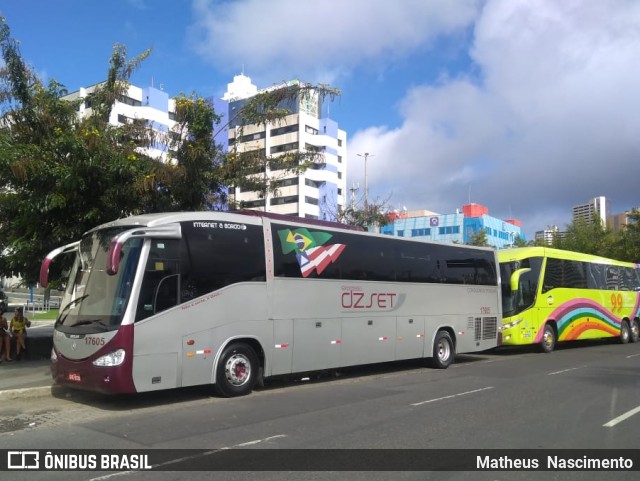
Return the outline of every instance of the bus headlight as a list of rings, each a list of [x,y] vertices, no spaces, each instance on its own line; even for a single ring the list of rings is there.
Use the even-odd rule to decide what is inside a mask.
[[[521,323],[524,319],[522,318],[520,318],[506,324],[503,324],[500,328],[501,331],[507,330],[512,328]]]
[[[125,358],[125,349],[118,349],[99,358],[92,362],[94,366],[103,367],[110,367],[117,366],[123,363]]]

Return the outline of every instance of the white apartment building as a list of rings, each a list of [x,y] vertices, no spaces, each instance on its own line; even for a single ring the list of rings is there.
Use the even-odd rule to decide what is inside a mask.
[[[250,78],[241,74],[234,77],[222,99],[228,102],[228,117],[230,121],[228,133],[229,148],[242,152],[253,150],[263,150],[267,157],[277,156],[292,151],[314,151],[320,153],[321,160],[299,175],[281,170],[270,170],[267,166],[266,175],[277,188],[277,193],[262,199],[257,191],[243,191],[237,187],[231,187],[229,193],[230,199],[244,208],[314,219],[335,220],[337,211],[345,207],[347,192],[346,186],[347,162],[346,132],[338,128],[338,123],[322,115],[322,102],[318,95],[313,95],[308,98],[298,98],[295,102],[282,106],[292,112],[280,122],[264,125],[249,125],[239,129],[241,117],[238,113],[250,98],[260,92],[301,84],[296,80],[260,91],[251,82]]]
[[[175,123],[175,101],[165,92],[152,86],[144,88],[130,85],[125,95],[117,100],[110,114],[109,123],[113,125],[121,125],[134,122],[147,122],[159,134],[156,143],[144,152],[151,156],[166,158],[167,146],[163,141],[163,134],[167,135]],[[86,99],[80,105],[79,116],[87,115],[91,108],[91,95],[100,84],[96,84],[71,93],[63,98],[72,102],[79,98]]]
[[[547,228],[541,231],[535,231],[535,241],[539,242],[540,241],[547,245],[552,245],[554,238],[560,234],[559,228],[554,225],[550,225],[552,226],[547,226]]]
[[[592,223],[595,218],[599,219],[604,227],[606,225],[607,207],[606,197],[600,196],[592,199],[587,203],[573,207],[573,222],[582,221],[588,224]]]

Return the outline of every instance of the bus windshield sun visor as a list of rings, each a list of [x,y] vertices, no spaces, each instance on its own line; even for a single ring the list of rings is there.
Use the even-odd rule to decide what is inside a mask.
[[[40,284],[43,288],[47,287],[48,283],[48,278],[49,268],[54,258],[63,253],[67,253],[76,251],[80,243],[80,240],[75,242],[71,243],[53,250],[46,256],[41,265],[40,274]]]
[[[134,238],[153,238],[178,239],[182,238],[180,224],[170,224],[164,226],[154,227],[143,229],[138,228],[123,232],[112,239],[107,256],[106,265],[106,272],[110,275],[114,275],[118,273],[120,260],[122,255],[122,249],[127,240]]]

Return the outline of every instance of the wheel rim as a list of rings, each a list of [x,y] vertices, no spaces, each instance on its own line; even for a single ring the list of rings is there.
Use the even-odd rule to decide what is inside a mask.
[[[543,336],[543,342],[545,346],[545,347],[549,348],[553,346],[554,340],[554,336],[552,331],[548,329],[546,329]]]
[[[626,323],[623,323],[621,330],[621,337],[623,341],[628,341],[630,334],[629,329]]]
[[[448,360],[451,354],[451,348],[449,343],[445,341],[441,340],[438,344],[438,357],[440,361],[445,362]]]
[[[640,335],[640,327],[637,322],[634,322],[632,326],[631,325],[631,330],[632,336],[634,340],[638,340],[638,339]]]
[[[225,365],[225,373],[227,381],[232,385],[237,387],[247,383],[251,376],[251,364],[248,358],[242,354],[236,353],[228,359]]]

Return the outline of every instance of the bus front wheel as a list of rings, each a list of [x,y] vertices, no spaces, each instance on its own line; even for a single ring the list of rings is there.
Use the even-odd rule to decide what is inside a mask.
[[[621,344],[627,344],[629,341],[631,337],[631,331],[629,325],[627,321],[622,321],[621,326],[620,333],[620,337],[619,339]]]
[[[640,324],[638,320],[636,319],[631,322],[631,326],[630,328],[631,334],[630,341],[633,343],[638,342],[640,339]]]
[[[250,393],[255,385],[258,374],[258,359],[254,350],[246,344],[240,343],[235,343],[226,347],[220,357],[217,370],[215,387],[217,392],[224,397],[232,397],[246,395]]]
[[[455,348],[452,339],[448,332],[444,331],[440,331],[436,334],[433,351],[433,366],[439,369],[445,369],[453,363],[455,355]]]
[[[556,343],[557,339],[556,338],[556,334],[555,330],[552,325],[546,324],[544,328],[542,341],[541,344],[541,348],[543,352],[548,353],[552,352],[555,348]]]

